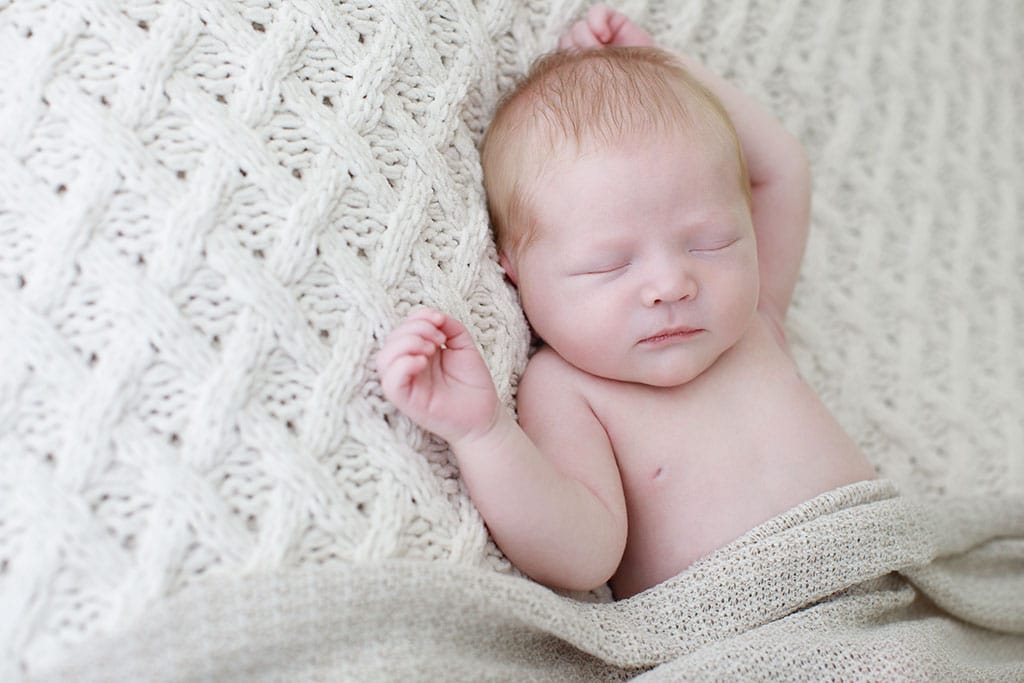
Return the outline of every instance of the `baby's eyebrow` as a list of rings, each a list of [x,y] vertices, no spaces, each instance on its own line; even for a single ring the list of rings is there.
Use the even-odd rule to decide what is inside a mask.
[[[591,247],[596,251],[621,251],[629,248],[634,239],[625,226],[617,228],[612,234],[594,238],[586,244]]]
[[[622,261],[627,260],[629,253],[627,249],[620,247],[615,248],[601,247],[580,250],[573,257],[571,262],[576,266],[588,268],[598,266],[607,266],[614,265]]]
[[[606,242],[601,242],[584,244],[565,254],[566,261],[578,266],[609,265],[614,261],[620,261],[626,259],[630,252],[629,247],[626,243]]]
[[[723,210],[709,210],[697,215],[689,216],[680,220],[678,225],[681,230],[698,231],[706,229],[713,229],[734,224],[737,219],[733,211]]]

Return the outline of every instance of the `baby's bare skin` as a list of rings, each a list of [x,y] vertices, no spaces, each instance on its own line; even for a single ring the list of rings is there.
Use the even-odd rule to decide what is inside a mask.
[[[611,583],[617,599],[629,596],[669,578],[697,560],[763,522],[822,492],[873,477],[873,468],[805,382],[771,330],[771,326],[761,315],[754,317],[748,334],[699,377],[681,386],[665,388],[606,380],[580,371],[546,348],[533,361],[566,390],[579,393],[595,412],[614,449],[627,506],[629,526],[625,553]]]
[[[784,321],[798,273],[809,220],[809,174],[802,148],[767,112],[702,67],[680,56],[689,71],[717,95],[734,127],[736,143],[727,145],[721,122],[686,123],[658,133],[640,132],[616,140],[551,148],[541,168],[522,169],[537,227],[530,244],[516,250],[500,244],[500,263],[519,292],[524,311],[545,345],[530,361],[518,388],[518,423],[499,403],[490,375],[466,328],[451,316],[429,309],[414,312],[391,333],[377,359],[386,396],[414,421],[449,441],[471,496],[499,546],[518,567],[538,581],[554,587],[585,590],[609,581],[617,598],[628,597],[657,584],[768,519],[823,492],[875,476],[872,467],[798,373],[785,345]],[[622,15],[598,5],[562,36],[561,47],[650,46],[650,36]],[[741,145],[747,176],[734,145]]]

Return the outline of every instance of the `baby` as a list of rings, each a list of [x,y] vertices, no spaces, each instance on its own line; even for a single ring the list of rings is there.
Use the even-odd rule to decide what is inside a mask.
[[[609,581],[616,598],[631,596],[665,580],[755,526],[820,493],[874,476],[871,465],[799,375],[784,338],[783,322],[796,281],[809,221],[809,169],[801,146],[776,120],[735,89],[697,64],[654,48],[649,35],[619,12],[597,5],[561,37],[560,52],[542,59],[500,107],[482,147],[484,176],[503,269],[518,289],[525,313],[543,345],[532,357],[518,387],[518,424],[498,400],[491,376],[465,326],[430,308],[414,312],[391,333],[377,359],[385,395],[415,422],[450,442],[468,490],[501,550],[526,574],[552,587],[585,591]]]

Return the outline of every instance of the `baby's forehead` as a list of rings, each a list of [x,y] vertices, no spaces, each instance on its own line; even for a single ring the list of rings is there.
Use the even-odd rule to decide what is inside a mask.
[[[625,132],[615,137],[582,134],[578,137],[570,139],[560,136],[544,136],[544,143],[535,139],[527,147],[535,151],[525,156],[512,176],[519,189],[527,191],[527,196],[540,189],[547,188],[557,192],[557,177],[584,164],[598,165],[609,159],[615,159],[619,167],[646,168],[651,155],[664,153],[666,149],[675,150],[681,155],[694,155],[706,159],[709,166],[721,167],[723,183],[742,176],[742,172],[738,144],[724,134],[700,130],[677,129],[673,131],[658,130]]]
[[[612,226],[627,230],[635,227],[634,214],[637,202],[641,200],[646,208],[688,213],[694,222],[693,231],[697,232],[698,217],[705,217],[709,225],[726,224],[739,205],[706,203],[697,211],[696,206],[671,204],[683,200],[664,183],[679,182],[672,165],[665,167],[665,158],[678,154],[684,167],[696,159],[701,159],[700,164],[707,178],[725,194],[713,191],[715,197],[737,197],[729,187],[746,198],[749,190],[741,162],[736,153],[720,140],[687,136],[649,136],[645,138],[625,139],[614,145],[565,143],[547,151],[546,159],[522,174],[518,193],[523,202],[521,215],[527,216],[531,243],[539,243],[562,231],[562,225],[568,216],[582,219],[596,231],[612,239],[618,239],[618,232]],[[720,209],[723,215],[711,214],[712,209]],[[708,202],[719,201],[708,196]]]

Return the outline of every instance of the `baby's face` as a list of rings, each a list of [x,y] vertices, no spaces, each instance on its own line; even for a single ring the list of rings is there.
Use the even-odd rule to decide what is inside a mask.
[[[625,145],[571,159],[562,157],[549,164],[537,182],[531,204],[538,218],[537,237],[517,256],[503,260],[518,286],[524,310],[538,335],[567,361],[588,373],[612,379],[661,386],[676,386],[695,378],[743,336],[750,324],[757,306],[759,282],[755,240],[748,205],[740,188],[738,164],[733,153],[719,145],[659,141]]]

